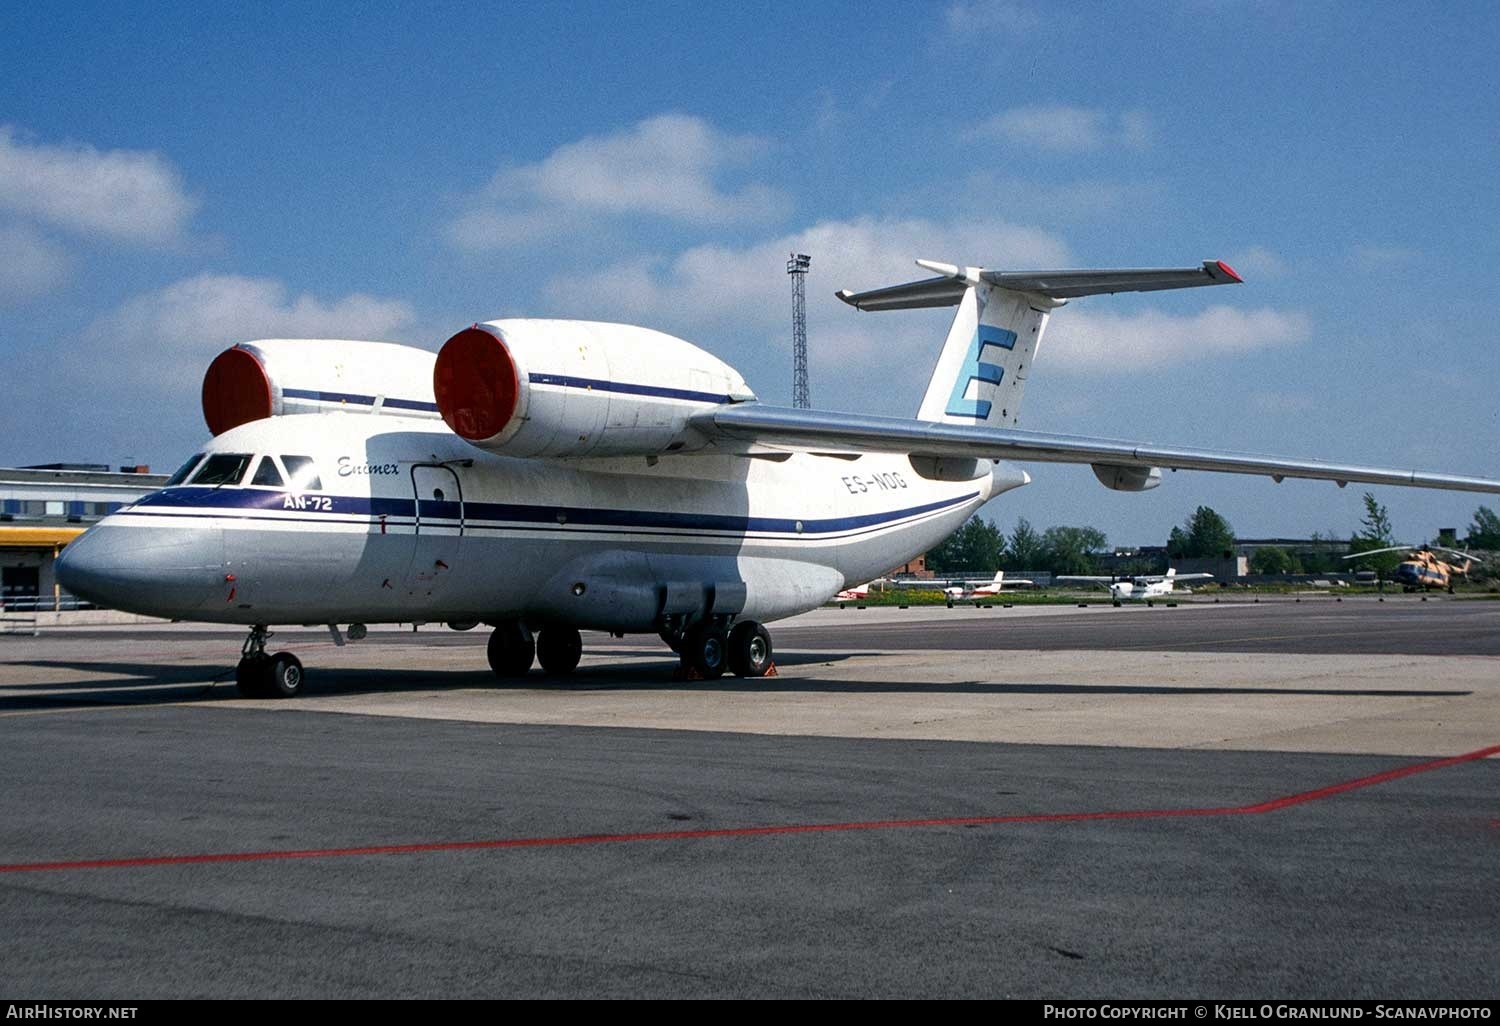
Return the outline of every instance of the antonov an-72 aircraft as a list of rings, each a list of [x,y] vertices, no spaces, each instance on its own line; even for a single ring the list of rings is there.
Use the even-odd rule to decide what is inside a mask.
[[[1500,481],[1017,430],[1021,402],[1050,312],[1078,296],[1238,283],[1222,261],[1184,269],[1005,272],[918,261],[937,277],[840,298],[860,310],[958,307],[916,420],[772,407],[758,401],[737,371],[690,342],[641,327],[569,320],[496,320],[460,330],[437,353],[374,341],[276,340],[239,344],[213,359],[203,385],[204,413],[214,437],[159,490],[99,522],[63,552],[57,578],[73,593],[103,605],[162,617],[250,626],[236,677],[246,695],[296,695],[303,667],[291,653],[267,654],[270,625],[317,624],[356,638],[373,622],[444,622],[457,630],[490,624],[489,663],[500,678],[521,677],[537,659],[549,674],[567,674],[581,658],[580,629],[657,633],[701,676],[761,676],[773,665],[768,622],[808,610],[938,544],[989,499],[1031,480],[1013,461],[1088,463],[1104,487],[1135,492],[1158,486],[1162,467],[1500,493]]]

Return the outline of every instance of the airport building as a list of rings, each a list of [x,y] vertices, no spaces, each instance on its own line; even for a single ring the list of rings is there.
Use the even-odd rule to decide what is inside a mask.
[[[153,475],[145,465],[112,470],[106,465],[80,464],[56,464],[21,468],[0,468],[0,608],[23,611],[50,611],[73,607],[73,600],[57,586],[53,569],[58,553],[92,523],[164,485],[166,475]]]

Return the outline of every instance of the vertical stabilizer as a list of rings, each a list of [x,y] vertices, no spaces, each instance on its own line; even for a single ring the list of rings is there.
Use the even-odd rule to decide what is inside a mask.
[[[921,421],[1002,427],[1016,426],[1027,379],[1052,305],[1025,294],[980,283],[966,288],[917,416]]]

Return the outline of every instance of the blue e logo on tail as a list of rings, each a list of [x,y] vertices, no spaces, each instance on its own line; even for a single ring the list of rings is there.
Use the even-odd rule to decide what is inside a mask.
[[[990,400],[965,398],[969,383],[976,380],[996,385],[1002,381],[1004,368],[997,364],[980,362],[984,347],[988,345],[1009,350],[1013,349],[1017,336],[1015,332],[995,326],[980,324],[970,344],[963,364],[957,376],[946,410],[947,415],[972,417],[979,420],[987,419],[992,408]]]

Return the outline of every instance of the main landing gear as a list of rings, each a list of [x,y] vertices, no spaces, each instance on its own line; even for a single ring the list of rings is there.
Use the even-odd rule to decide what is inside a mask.
[[[727,671],[738,677],[763,677],[771,670],[773,649],[769,631],[761,624],[752,620],[742,620],[726,632],[721,624],[714,623],[698,625],[677,633],[663,630],[662,637],[680,656],[684,667],[694,672],[703,679],[718,679]]]
[[[304,678],[303,668],[299,659],[287,651],[268,656],[265,643],[272,635],[265,625],[254,625],[242,648],[242,655],[236,669],[236,684],[241,695],[248,698],[294,697],[301,692]]]
[[[762,677],[773,670],[771,637],[766,627],[754,620],[741,620],[728,630],[719,621],[687,628],[674,624],[661,631],[661,637],[681,658],[683,667],[702,679],[716,679],[728,672],[740,677]],[[508,681],[525,677],[535,662],[550,677],[569,676],[579,665],[583,644],[578,629],[564,624],[546,624],[534,632],[518,619],[496,622],[487,645],[488,662],[497,677]]]
[[[543,626],[535,634],[521,621],[511,620],[496,623],[487,646],[488,661],[496,676],[505,679],[525,677],[535,662],[539,662],[544,673],[550,676],[565,676],[571,674],[579,664],[582,651],[582,641],[578,629],[567,625],[554,624]]]

